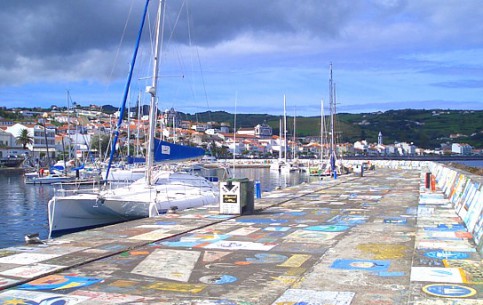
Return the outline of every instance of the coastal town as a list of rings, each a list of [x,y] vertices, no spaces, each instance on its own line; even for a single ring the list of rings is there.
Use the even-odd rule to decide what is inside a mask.
[[[119,117],[119,111],[109,114],[102,111],[102,107],[91,105],[84,107],[78,107],[69,109],[53,106],[47,111],[20,110],[3,108],[3,113],[10,114],[10,118],[0,117],[0,158],[26,157],[37,162],[48,159],[59,160],[63,158],[88,159],[101,159],[110,149],[110,138],[116,127]],[[182,145],[202,147],[209,157],[222,159],[231,158],[264,159],[278,158],[282,152],[286,152],[286,158],[315,159],[327,154],[329,147],[328,141],[314,130],[314,136],[302,137],[273,134],[274,128],[263,121],[252,127],[235,128],[228,122],[195,122],[182,119],[176,110],[172,108],[158,113],[158,118],[156,136],[166,141]],[[444,143],[438,148],[418,147],[412,142],[385,143],[382,130],[376,142],[372,143],[365,139],[361,139],[352,143],[335,142],[337,154],[341,157],[361,156],[370,157],[407,157],[439,155],[468,156],[481,155],[481,149],[461,142]],[[124,119],[119,130],[118,157],[135,156],[144,156],[149,121],[146,115],[129,110],[128,119]]]

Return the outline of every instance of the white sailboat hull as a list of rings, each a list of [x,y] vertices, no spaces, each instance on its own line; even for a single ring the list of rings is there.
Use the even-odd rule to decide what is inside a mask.
[[[180,210],[208,205],[218,204],[219,200],[217,187],[202,177],[195,176],[185,173],[172,173],[168,179],[152,186],[143,185],[142,181],[134,183],[126,187],[94,193],[77,194],[61,197],[54,196],[48,203],[49,227],[51,233],[70,230],[77,230],[90,227],[105,225],[158,215],[174,207]]]

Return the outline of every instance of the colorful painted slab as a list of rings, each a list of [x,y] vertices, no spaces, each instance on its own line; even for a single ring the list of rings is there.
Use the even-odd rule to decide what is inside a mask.
[[[348,259],[336,259],[330,267],[336,269],[353,270],[357,270],[374,272],[387,271],[390,265],[390,261],[384,260],[370,260]]]
[[[18,280],[16,280],[0,277],[0,289],[1,289],[8,286],[18,282]]]
[[[295,254],[293,255],[285,261],[277,266],[284,267],[297,268],[302,266],[307,260],[311,258],[311,255],[299,254]]]
[[[184,282],[188,281],[194,267],[200,256],[200,252],[194,251],[175,250],[167,249],[156,249],[130,272],[135,274]]]
[[[283,239],[288,242],[305,243],[310,243],[321,244],[327,241],[331,240],[341,234],[341,232],[326,232],[312,231],[298,230],[284,237]]]
[[[152,301],[152,298],[130,295],[114,293],[107,293],[103,292],[82,290],[78,290],[69,294],[69,296],[78,296],[85,297],[89,298],[89,303],[94,304],[140,304],[149,303],[149,301]]]
[[[206,284],[217,285],[223,285],[235,282],[239,279],[235,277],[230,275],[211,275],[209,276],[205,276],[200,278],[199,281]]]
[[[418,300],[414,301],[413,305],[480,305],[481,301],[481,300],[468,299],[464,299],[458,298],[457,299],[451,298],[447,298],[445,299],[441,298],[435,299],[437,298],[430,299],[426,298],[423,300]]]
[[[260,230],[259,228],[253,227],[243,227],[238,229],[237,229],[227,233],[228,235],[237,236],[246,236]]]
[[[247,257],[245,261],[251,264],[266,264],[281,263],[287,260],[288,258],[287,256],[279,254],[273,253],[258,253],[253,255],[253,257]]]
[[[75,276],[53,275],[49,275],[41,278],[19,286],[18,289],[24,290],[37,291],[46,291],[65,290],[72,290],[77,289],[89,286],[98,283],[103,280],[95,278],[79,277]]]
[[[446,259],[442,261],[446,268],[459,268],[464,271],[465,283],[479,284],[483,284],[483,264],[481,261],[463,260],[452,260]]]
[[[432,296],[442,297],[449,298],[463,298],[470,297],[476,294],[476,290],[470,287],[465,286],[461,285],[439,284],[430,284],[432,285],[427,285],[422,288],[424,292]]]
[[[317,226],[311,226],[304,228],[304,230],[313,231],[332,232],[341,232],[345,231],[349,229],[349,226],[343,225],[319,225]]]
[[[237,241],[217,241],[219,242],[212,243],[205,246],[204,247],[204,248],[209,249],[214,249],[237,250],[251,250],[268,251],[272,249],[272,248],[276,246],[276,244],[257,243],[253,242]]]
[[[427,282],[444,283],[463,283],[464,281],[460,268],[451,268],[429,267],[411,267],[411,275],[410,280],[413,281]]]
[[[60,254],[50,254],[30,253],[17,253],[19,254],[9,255],[11,256],[0,257],[0,263],[9,264],[15,264],[24,265],[36,263],[43,261],[60,256]]]
[[[465,259],[470,257],[470,255],[466,252],[449,251],[441,250],[436,250],[434,251],[429,251],[424,254],[427,257],[435,259],[441,259],[439,260],[446,259],[452,259],[450,260],[459,259]]]
[[[318,305],[322,304],[327,305],[350,305],[355,294],[356,293],[350,292],[319,291],[314,290],[300,289],[289,289],[284,292],[284,294],[277,299],[272,305],[285,305],[289,304],[312,305]]]
[[[156,230],[153,230],[153,231],[138,235],[130,237],[129,239],[136,240],[140,240],[153,241],[162,239],[171,236],[170,231],[171,230],[165,229],[160,229]]]
[[[76,296],[56,294],[51,293],[39,292],[16,290],[8,290],[0,293],[0,304],[53,304],[72,305],[80,303],[85,301],[90,298],[83,296]]]
[[[31,278],[43,275],[60,269],[65,268],[65,266],[52,265],[44,264],[36,264],[32,265],[29,265],[2,271],[0,274],[7,276],[17,277],[22,278]]]

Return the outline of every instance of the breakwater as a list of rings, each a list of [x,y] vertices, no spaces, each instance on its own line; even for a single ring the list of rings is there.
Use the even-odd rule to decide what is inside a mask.
[[[408,161],[386,160],[359,160],[357,161],[350,161],[354,164],[369,162],[379,168],[403,169],[408,170],[417,169],[421,170],[423,174],[430,173],[434,178],[438,188],[441,189],[445,196],[450,202],[457,215],[460,217],[467,229],[472,235],[477,247],[478,252],[483,255],[483,176],[473,174],[460,169],[454,168],[445,164],[431,161]]]
[[[6,303],[93,304],[115,303],[160,304],[226,304],[235,305],[328,304],[347,305],[380,304],[392,305],[477,304],[481,301],[481,257],[476,251],[473,241],[449,200],[438,186],[426,187],[425,178],[431,164],[397,164],[380,162],[375,169],[360,175],[345,175],[336,179],[325,179],[263,194],[255,203],[255,213],[247,215],[222,215],[216,207],[206,207],[118,224],[68,235],[48,241],[44,244],[0,249],[0,301]]]
[[[450,201],[457,214],[464,222],[468,230],[473,236],[479,253],[483,254],[483,177],[460,170],[449,167],[439,163],[432,162],[428,162],[427,166],[432,175],[434,175],[438,186]]]

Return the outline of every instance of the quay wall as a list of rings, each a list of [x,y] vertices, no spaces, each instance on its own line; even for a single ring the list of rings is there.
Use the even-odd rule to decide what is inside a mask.
[[[469,173],[464,171],[449,167],[443,164],[434,162],[428,162],[428,169],[435,177],[437,185],[451,202],[456,212],[464,222],[468,230],[472,234],[479,253],[483,255],[483,177]]]
[[[419,170],[423,173],[430,172],[435,178],[436,185],[440,188],[451,203],[458,216],[463,220],[468,230],[473,236],[475,242],[479,253],[483,255],[483,176],[477,175],[458,169],[449,166],[445,164],[432,161],[422,160],[345,160],[344,164],[354,167],[363,163],[375,166],[375,169],[380,168],[389,168],[397,170]],[[250,160],[252,161],[247,164],[254,166],[270,163],[265,160],[263,162]]]
[[[483,255],[483,176],[473,174],[459,169],[453,168],[442,163],[426,161],[376,160],[352,160],[348,162],[353,165],[364,163],[369,163],[377,168],[388,168],[410,170],[408,169],[420,170],[424,173],[429,172],[434,176],[436,184],[443,192],[450,202],[456,213],[463,221],[467,229],[471,233],[476,244],[478,252]]]

